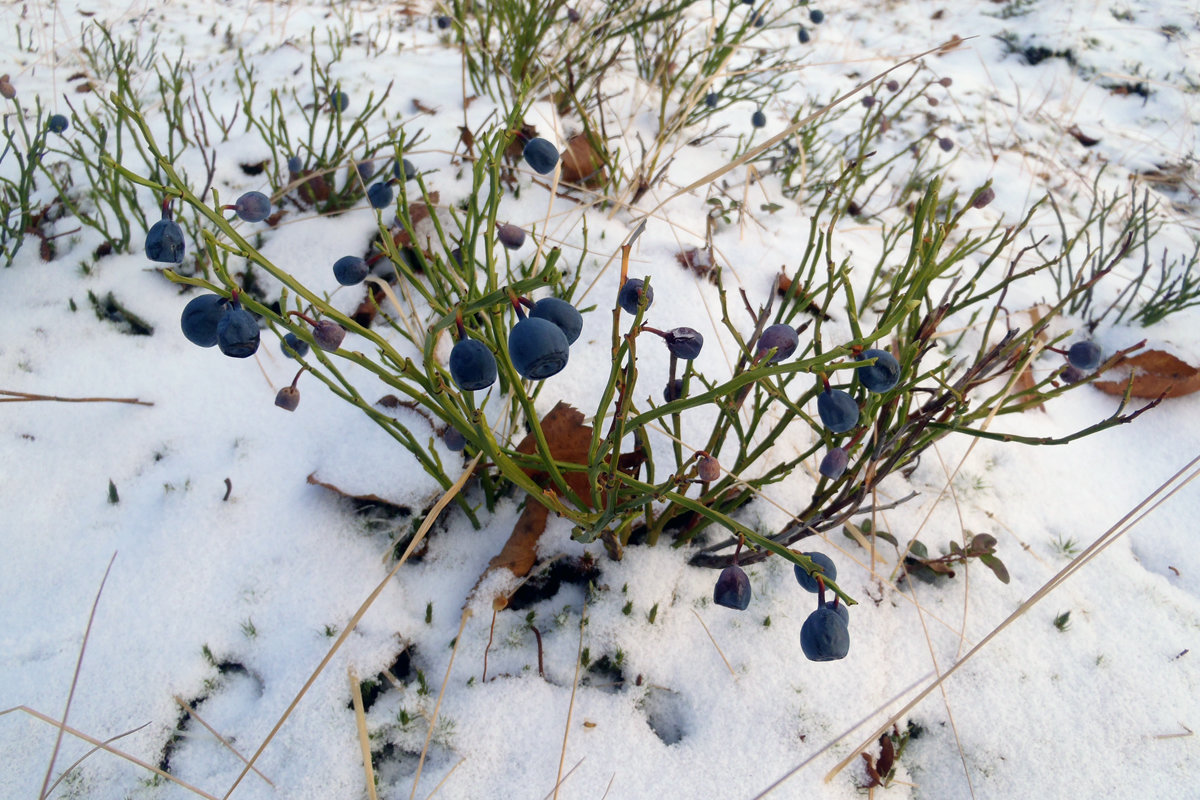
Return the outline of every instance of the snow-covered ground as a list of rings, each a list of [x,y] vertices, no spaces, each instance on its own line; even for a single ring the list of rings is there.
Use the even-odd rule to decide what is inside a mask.
[[[510,533],[521,509],[508,499],[475,530],[452,505],[430,530],[427,550],[392,576],[392,541],[422,519],[371,520],[309,475],[357,494],[372,493],[422,513],[443,491],[380,427],[315,382],[302,380],[303,403],[290,415],[272,404],[296,371],[267,333],[257,357],[237,361],[189,344],[178,330],[185,297],[140,252],[94,258],[100,235],[89,229],[62,237],[48,262],[32,239],[0,275],[0,390],[61,397],[137,398],[147,403],[6,402],[0,412],[0,797],[33,797],[64,774],[52,796],[99,798],[218,797],[359,798],[369,796],[351,685],[372,680],[364,720],[380,797],[535,798],[857,797],[866,779],[861,759],[824,781],[839,762],[1200,451],[1200,395],[1173,398],[1132,422],[1057,448],[945,438],[894,491],[919,497],[879,516],[879,527],[943,547],[966,531],[992,533],[1013,580],[1005,585],[975,565],[940,585],[894,583],[895,550],[873,562],[847,537],[811,543],[839,563],[839,584],[854,598],[849,657],[815,664],[800,654],[799,631],[812,602],[779,558],[749,568],[755,597],[743,614],[711,604],[714,572],[687,566],[687,549],[633,547],[620,562],[571,540],[569,522],[552,518],[539,550],[544,556],[594,554],[599,572],[591,591],[573,583],[527,608],[492,613],[490,594],[471,590]],[[808,46],[795,37],[809,10],[766,4],[774,41],[803,64],[796,86],[766,105],[768,135],[782,130],[803,98],[820,99],[959,35],[961,46],[924,60],[927,79],[951,78],[915,116],[934,135],[954,140],[940,172],[967,192],[991,178],[997,195],[975,225],[1014,221],[1047,190],[1067,207],[1079,206],[1104,163],[1103,189],[1129,188],[1132,174],[1177,170],[1179,186],[1135,179],[1159,201],[1164,224],[1154,246],[1189,252],[1198,231],[1195,162],[1200,133],[1200,11],[1183,1],[829,2]],[[1190,797],[1200,765],[1200,556],[1194,544],[1200,490],[1188,484],[991,640],[898,722],[913,731],[891,787],[872,790],[879,798]],[[1,64],[25,109],[83,107],[81,29],[103,20],[116,37],[184,56],[219,110],[237,105],[233,48],[243,48],[264,87],[304,86],[312,47],[325,54],[330,34],[349,41],[330,74],[356,102],[394,80],[385,115],[426,136],[407,156],[452,196],[463,187],[449,164],[460,124],[481,125],[497,109],[483,98],[464,111],[460,55],[434,25],[431,5],[207,2],[138,5],[111,3],[6,4],[0,14]],[[639,240],[634,269],[653,273],[661,327],[691,325],[710,340],[700,369],[724,370],[716,288],[675,264],[675,251],[703,243],[704,198],[689,193],[668,203]],[[779,196],[771,179],[749,189],[784,208],[720,230],[713,243],[740,285],[761,288],[806,245],[809,209]],[[265,228],[261,252],[308,284],[329,286],[328,264],[367,245],[377,216],[363,203],[347,214]],[[609,368],[607,311],[591,312],[565,372],[549,380],[537,403],[543,413],[561,399],[591,409]],[[1038,411],[996,419],[992,430],[1058,437],[1112,415],[1118,399],[1084,386]],[[505,204],[509,219],[567,247],[579,247],[579,209],[532,183]],[[701,148],[682,151],[642,210],[726,162],[753,109],[733,107],[718,119],[731,127]],[[1096,337],[1108,353],[1144,338],[1200,362],[1200,309],[1191,308],[1145,330],[1102,326]],[[588,305],[615,286],[615,270],[602,271],[635,217],[589,211]],[[217,145],[215,183],[224,198],[269,185],[236,165],[279,156],[248,134]],[[812,492],[814,465],[775,485],[743,521],[769,531],[782,526]],[[89,297],[111,294],[155,329],[152,336],[132,336],[94,315]],[[872,229],[848,224],[837,242],[843,252],[873,253]],[[636,91],[612,99],[632,131],[647,124]],[[566,135],[549,102],[533,106],[542,135]],[[334,643],[381,581],[382,590],[310,685]],[[1014,313],[1043,299],[1048,285],[1036,284],[1008,299]],[[618,670],[577,669],[581,647],[593,665],[605,656]],[[1011,50],[1059,53],[1032,66]],[[663,374],[666,358],[647,353],[642,370]],[[191,789],[157,775],[144,765],[162,766]],[[459,457],[437,445],[456,479]],[[347,311],[357,303],[346,291],[332,301]],[[200,156],[188,151],[182,163],[196,175]],[[275,733],[243,779],[243,764]],[[1034,229],[1053,233],[1053,217],[1041,216]],[[69,696],[68,733],[56,740]],[[1100,141],[1085,148],[1070,128]],[[110,78],[88,74],[99,93]]]

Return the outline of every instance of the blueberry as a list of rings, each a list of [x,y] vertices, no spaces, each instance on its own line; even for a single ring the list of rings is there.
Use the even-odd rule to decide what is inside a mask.
[[[767,121],[765,114],[760,108],[752,114],[751,121],[752,125],[757,128],[761,128],[766,125]]]
[[[321,320],[314,326],[313,333],[314,343],[321,349],[332,352],[337,350],[344,338],[346,331],[338,324],[329,320]]]
[[[938,145],[941,150],[948,152],[954,148],[954,141],[948,137],[942,137],[938,139]]]
[[[719,100],[719,96],[717,92],[709,92],[705,98],[705,103],[708,108],[716,108]]]
[[[897,385],[900,375],[900,367],[898,361],[889,352],[879,349],[869,349],[862,352],[858,359],[876,358],[875,364],[858,367],[856,370],[859,380],[868,391],[880,394],[889,391]]]
[[[622,285],[618,295],[618,302],[622,309],[631,314],[638,313],[640,299],[644,295],[647,308],[653,303],[654,296],[653,287],[646,287],[642,279],[630,278]]]
[[[364,160],[357,164],[356,170],[360,178],[364,181],[369,180],[375,173],[374,163],[369,160]]]
[[[393,173],[396,178],[408,181],[415,177],[418,173],[416,166],[407,159],[401,159],[401,161],[393,165]]]
[[[1085,372],[1093,371],[1100,365],[1102,354],[1101,348],[1093,341],[1078,341],[1070,347],[1067,354],[1067,359],[1070,365]]]
[[[292,358],[302,358],[308,354],[310,347],[308,343],[293,333],[287,333],[281,343],[281,349],[285,356]]]
[[[234,210],[238,217],[247,222],[261,222],[269,216],[271,211],[271,204],[269,198],[263,193],[256,191],[252,191],[243,194],[235,201]]]
[[[509,353],[514,367],[523,378],[531,380],[540,380],[556,374],[566,366],[569,354],[569,346],[566,336],[559,327],[552,322],[536,317],[528,317],[517,322],[510,331],[508,339]]]
[[[287,167],[290,173],[297,174],[303,169],[303,161],[297,156],[292,155],[287,160]]]
[[[340,285],[352,286],[362,282],[370,271],[370,267],[365,260],[357,256],[350,255],[339,258],[333,265],[333,271],[335,278]]]
[[[451,26],[452,22],[451,18],[449,16],[441,15],[436,18],[436,24],[438,28],[443,30],[447,29]]]
[[[231,309],[220,318],[216,329],[218,346],[221,352],[227,356],[237,358],[247,358],[257,351],[260,339],[260,331],[255,316],[242,307],[235,300]]]
[[[817,552],[806,552],[801,554],[806,556],[820,568],[822,574],[827,576],[831,580],[836,580],[837,570],[833,561],[823,553]],[[801,587],[810,592],[816,593],[820,590],[816,579],[798,565],[794,565],[794,574]]]
[[[900,85],[898,81],[891,79],[886,82],[885,86],[889,91],[894,92],[899,91]]]
[[[391,205],[393,200],[393,191],[390,185],[384,182],[378,182],[373,184],[368,188],[367,195],[370,204],[373,208],[382,209]]]
[[[801,630],[801,648],[807,658],[812,661],[829,661],[842,659],[847,655],[849,647],[848,623],[835,611],[827,607],[822,607],[814,611],[805,621]]]
[[[60,134],[64,132],[68,129],[69,125],[67,118],[61,114],[55,114],[49,117],[47,124],[47,130],[53,133]]]
[[[230,308],[230,302],[227,298],[214,294],[203,294],[192,299],[185,307],[181,316],[181,328],[186,338],[192,343],[202,347],[211,347],[217,344],[217,327],[220,320]]]
[[[329,93],[329,99],[331,107],[336,111],[343,112],[348,108],[349,102],[348,95],[340,90],[335,90]]]
[[[795,351],[798,345],[798,335],[795,329],[789,325],[780,322],[767,327],[760,336],[756,348],[756,352],[759,357],[774,348],[775,352],[769,363],[778,363],[790,357]]]
[[[723,569],[714,587],[713,602],[718,605],[737,610],[745,610],[749,605],[752,593],[748,577],[742,568],[736,565],[732,565]]]
[[[153,261],[165,263],[179,263],[183,260],[185,249],[182,229],[177,223],[169,219],[160,219],[151,227],[146,236],[145,251],[148,258]]]
[[[518,226],[509,223],[499,224],[497,231],[497,238],[505,248],[513,250],[519,249],[524,244],[525,238],[525,232]]]
[[[460,452],[466,447],[466,440],[462,433],[452,427],[448,427],[442,435],[443,442],[450,451],[455,452]]]
[[[828,430],[834,433],[843,433],[855,427],[859,418],[859,409],[857,404],[851,396],[842,390],[832,389],[827,389],[818,395],[817,400],[818,413],[821,420]]]
[[[674,381],[670,381],[664,389],[663,396],[665,402],[672,402],[679,399],[683,396],[683,379],[675,379]]]
[[[814,9],[809,12],[809,18],[812,23],[819,25],[824,21],[824,15],[822,11]]]
[[[294,386],[285,386],[278,391],[275,400],[275,405],[289,412],[294,411],[298,405],[300,398],[299,390]]]
[[[553,172],[559,160],[559,153],[554,144],[543,138],[538,137],[528,141],[523,150],[523,157],[532,169],[541,174],[548,174]]]
[[[449,369],[454,382],[463,392],[484,389],[493,384],[497,377],[497,364],[491,351],[484,343],[475,339],[465,338],[458,341],[452,349],[449,359]]]
[[[865,108],[871,108],[876,102],[875,96],[871,95],[867,95],[862,98],[861,103]]]
[[[668,349],[673,356],[687,360],[695,359],[700,354],[703,344],[703,336],[696,330],[686,327],[680,327],[668,330],[665,339]]]
[[[802,44],[806,44],[810,42],[811,38],[810,34],[806,27],[800,25],[797,34],[798,41]]]
[[[831,479],[838,479],[844,472],[848,463],[848,453],[843,447],[833,447],[827,451],[820,463],[818,470],[821,475]]]
[[[582,329],[583,319],[581,314],[570,304],[558,298],[547,297],[537,301],[530,312],[530,316],[547,320],[558,326],[565,336],[569,344],[573,344],[578,338]]]

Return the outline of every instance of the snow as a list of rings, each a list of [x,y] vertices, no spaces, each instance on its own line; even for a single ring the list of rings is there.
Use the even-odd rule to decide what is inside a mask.
[[[60,719],[83,651],[66,724],[174,775],[218,797],[232,789],[245,764],[195,720],[182,724],[180,697],[246,759],[257,751],[376,586],[384,587],[256,761],[233,797],[368,797],[348,674],[382,687],[366,715],[381,797],[521,797],[569,797],[754,797],[801,764],[770,796],[854,799],[864,775],[860,759],[827,783],[821,779],[897,709],[992,631],[1070,561],[1055,541],[1083,550],[1200,452],[1200,396],[1173,398],[1133,422],[1057,448],[946,438],[908,479],[884,483],[889,500],[917,490],[917,499],[879,515],[879,527],[942,549],[964,530],[994,534],[1013,581],[1005,586],[976,565],[942,586],[894,584],[891,548],[876,561],[840,533],[803,545],[835,557],[841,585],[853,598],[850,657],[840,662],[808,663],[797,640],[811,601],[779,558],[748,567],[755,598],[743,614],[710,603],[714,572],[688,566],[686,548],[632,546],[620,562],[572,540],[570,522],[552,518],[539,552],[546,559],[592,554],[599,572],[593,588],[567,584],[553,597],[492,615],[491,597],[513,580],[500,574],[475,587],[521,512],[507,499],[475,530],[453,504],[430,529],[426,547],[388,580],[394,540],[410,534],[420,518],[370,519],[309,475],[356,495],[375,494],[420,516],[443,492],[409,453],[363,414],[305,375],[299,409],[287,415],[271,399],[296,373],[269,330],[255,359],[235,360],[190,345],[177,330],[186,295],[148,266],[136,242],[132,254],[92,257],[101,237],[87,228],[58,239],[58,257],[43,263],[32,235],[0,278],[0,389],[66,397],[138,398],[153,404],[8,402],[0,413],[0,589],[5,611],[0,626],[0,797],[37,795],[55,747],[56,728],[21,708]],[[1167,219],[1155,246],[1188,253],[1195,234],[1199,15],[1191,2],[933,2],[830,4],[806,51],[794,39],[804,9],[786,9],[767,41],[804,59],[798,84],[766,107],[768,124],[755,141],[783,130],[792,114],[955,35],[974,38],[926,61],[938,106],[916,105],[905,129],[954,139],[938,170],[965,195],[990,178],[997,198],[969,224],[1013,223],[1045,192],[1074,205],[1107,163],[1100,188],[1152,192]],[[1200,557],[1193,543],[1200,493],[1187,485],[1006,629],[899,722],[919,724],[886,797],[1186,797],[1200,770]],[[439,36],[423,3],[411,17],[386,4],[88,3],[7,5],[0,14],[5,70],[25,108],[95,102],[72,88],[90,23],[105,20],[116,35],[184,54],[221,115],[238,106],[230,42],[250,55],[260,84],[309,99],[308,53],[328,54],[331,31],[344,51],[329,75],[351,96],[350,114],[394,80],[383,114],[418,143],[405,153],[448,198],[470,188],[449,161],[462,125],[494,124],[498,108],[482,97],[463,112],[460,55]],[[651,275],[665,327],[694,326],[707,341],[697,370],[727,376],[734,364],[715,287],[676,265],[679,250],[703,246],[707,208],[698,193],[671,201],[650,222],[632,257],[631,276]],[[746,188],[744,167],[725,176],[730,198],[785,206],[715,232],[716,261],[756,298],[806,245],[809,208],[781,199],[776,176]],[[376,229],[375,214],[363,203],[341,216],[290,221],[275,230],[239,222],[243,236],[263,234],[262,253],[309,285],[332,291],[327,264],[362,247]],[[54,792],[63,798],[176,798],[194,794],[69,733],[54,759],[54,778],[84,756]],[[564,398],[588,410],[607,379],[609,330],[603,306],[589,314],[568,366],[537,398],[540,413]],[[532,234],[514,259],[532,255],[535,234],[579,259],[581,208],[532,183],[505,201],[506,218]],[[750,130],[749,109],[733,108],[720,121],[731,126],[703,148],[684,148],[638,208],[644,213],[724,162]],[[1037,412],[997,418],[991,430],[1056,437],[1112,415],[1118,400],[1084,386]],[[581,305],[603,304],[616,284],[616,251],[635,216],[591,209]],[[1101,328],[1097,338],[1108,352],[1146,337],[1195,363],[1200,347],[1195,307],[1150,328]],[[742,521],[777,530],[812,492],[815,459],[770,488]],[[275,156],[259,137],[241,133],[216,147],[220,196],[271,187],[235,166]],[[156,331],[133,337],[94,316],[87,294],[115,296]],[[870,266],[877,258],[876,227],[844,221],[833,254]],[[632,92],[615,100],[629,124],[618,144],[628,154],[656,122]],[[994,38],[1007,30],[1014,42],[1074,53],[1029,67]],[[575,131],[544,102],[527,115],[545,136],[562,141]],[[579,650],[620,661],[624,682],[577,667]],[[1176,192],[1130,175],[1169,165],[1189,175]],[[639,352],[647,394],[668,368],[662,349]],[[1043,280],[1009,298],[1014,311],[1044,299],[1054,286]],[[389,390],[362,369],[346,368],[371,404]],[[683,440],[702,441],[710,418],[686,418]],[[188,150],[179,164],[194,181],[204,172],[199,153]],[[776,446],[785,458],[808,446],[808,431]],[[829,127],[842,135],[865,113],[858,106]],[[459,477],[458,456],[437,444],[450,481]],[[1155,90],[1146,98],[1110,89],[1142,81]],[[1066,131],[1074,124],[1101,142],[1087,149]],[[1043,208],[1033,229],[1055,235],[1055,219]],[[114,88],[115,75],[90,75],[99,93]],[[331,301],[350,312],[358,295],[344,291]],[[418,781],[418,764],[435,710],[437,719]],[[140,205],[155,215],[155,197],[139,188]],[[744,330],[749,317],[736,301],[730,313]]]

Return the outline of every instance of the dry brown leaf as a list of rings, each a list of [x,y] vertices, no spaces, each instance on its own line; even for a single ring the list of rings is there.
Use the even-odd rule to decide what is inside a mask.
[[[536,563],[537,549],[540,538],[546,528],[549,512],[547,507],[531,499],[526,504],[510,536],[500,552],[493,557],[477,582],[477,586],[496,569],[507,569],[518,577],[524,577],[530,573]]]
[[[580,133],[571,137],[561,155],[562,162],[561,179],[570,183],[582,183],[594,178],[598,179],[602,178],[602,171],[604,164],[603,156],[593,147],[586,134]]]
[[[1148,350],[1121,358],[1105,373],[1112,376],[1114,380],[1095,381],[1093,385],[1109,394],[1123,396],[1129,383],[1129,375],[1133,376],[1132,396],[1139,398],[1175,397],[1184,396],[1200,390],[1200,369],[1162,350]]]
[[[366,502],[376,503],[394,509],[403,514],[410,514],[412,510],[408,507],[399,505],[373,494],[356,495],[346,492],[335,485],[321,480],[317,477],[317,473],[313,472],[307,476],[307,483],[314,485],[318,485],[343,497]]]

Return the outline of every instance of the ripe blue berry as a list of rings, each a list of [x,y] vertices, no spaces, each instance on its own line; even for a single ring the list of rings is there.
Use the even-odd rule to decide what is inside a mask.
[[[683,380],[678,378],[673,381],[669,381],[665,388],[663,393],[664,401],[669,403],[681,398],[683,395]]]
[[[806,27],[800,25],[797,34],[798,41],[802,44],[806,44],[810,42],[811,38],[810,34]]]
[[[451,17],[443,15],[436,18],[436,24],[438,28],[443,30],[448,29],[452,23]]]
[[[770,359],[770,363],[778,363],[790,357],[795,351],[798,345],[798,335],[795,329],[789,325],[780,322],[767,327],[759,338],[756,348],[757,355],[761,356],[772,349],[776,351]]]
[[[484,343],[475,339],[465,338],[458,341],[452,349],[449,360],[449,369],[454,382],[463,392],[484,389],[493,384],[497,377],[497,364],[491,351]]]
[[[547,297],[537,301],[530,312],[530,316],[547,320],[558,326],[566,338],[569,344],[573,344],[578,338],[581,332],[583,323],[582,315],[570,304],[558,298]]]
[[[859,409],[857,404],[851,396],[844,391],[833,389],[827,389],[818,395],[817,400],[818,414],[824,425],[833,433],[843,433],[855,427],[859,418]]]
[[[532,169],[541,174],[547,174],[552,173],[559,161],[559,153],[554,144],[543,138],[537,137],[528,141],[523,150],[523,157]]]
[[[61,114],[55,114],[49,117],[47,124],[47,130],[53,133],[60,134],[67,130],[69,126],[67,118]]]
[[[766,125],[767,121],[765,114],[760,108],[752,114],[751,121],[753,126],[760,129]]]
[[[393,173],[396,178],[408,181],[415,177],[418,173],[417,167],[407,159],[403,159],[393,165]]]
[[[292,155],[287,160],[287,167],[290,173],[297,174],[303,169],[303,161],[297,156]]]
[[[822,11],[816,9],[812,9],[809,14],[810,21],[814,24],[821,24],[824,20],[824,15]]]
[[[349,255],[338,259],[333,266],[333,274],[340,285],[352,286],[362,282],[370,271],[370,267],[365,260],[357,256]]]
[[[340,90],[335,90],[329,93],[330,106],[337,112],[342,112],[346,110],[349,104],[349,100],[348,95]]]
[[[525,232],[518,226],[508,223],[504,223],[497,226],[497,238],[505,248],[513,250],[519,249],[524,244],[525,238]]]
[[[844,472],[848,463],[848,453],[843,447],[835,447],[828,450],[822,459],[819,466],[819,473],[824,476],[831,479],[838,479]]]
[[[806,556],[821,568],[821,574],[836,582],[837,572],[835,564],[828,556],[819,552],[806,552],[801,554]],[[820,590],[816,579],[798,565],[794,565],[794,574],[801,587],[810,592],[816,593]]]
[[[185,250],[183,232],[177,223],[169,219],[160,219],[151,227],[146,236],[145,251],[148,258],[153,261],[165,263],[178,263],[182,262]]]
[[[217,327],[220,320],[230,309],[230,302],[227,298],[214,294],[203,294],[192,299],[185,307],[181,316],[181,329],[187,339],[194,344],[203,347],[211,347],[216,345],[218,340]]]
[[[848,623],[835,611],[827,607],[822,607],[813,612],[805,621],[801,630],[801,647],[806,657],[812,661],[829,661],[842,659],[847,655],[849,647]]]
[[[221,352],[227,356],[237,358],[247,358],[257,351],[260,339],[260,332],[255,316],[234,301],[232,307],[220,318],[216,329],[218,346]]]
[[[443,434],[442,438],[444,443],[449,450],[453,452],[460,452],[465,448],[466,444],[465,437],[456,429],[452,427],[448,427]]]
[[[667,331],[665,339],[668,349],[673,356],[687,360],[695,359],[700,354],[703,344],[703,336],[697,331],[688,327],[680,327]]]
[[[378,182],[373,184],[368,188],[367,195],[370,205],[374,208],[379,209],[383,209],[391,205],[393,200],[393,190],[389,184],[382,182]]]
[[[732,565],[723,569],[714,587],[713,600],[715,604],[737,610],[745,610],[749,605],[751,598],[751,587],[746,573],[738,565]]]
[[[719,100],[719,96],[717,92],[709,92],[705,98],[705,103],[708,108],[716,108]]]
[[[508,339],[509,353],[514,367],[523,378],[531,380],[540,380],[556,374],[566,366],[569,354],[569,346],[566,336],[559,327],[552,322],[536,317],[528,317],[517,322],[510,331]]]
[[[618,295],[618,303],[627,313],[636,314],[639,306],[640,298],[644,295],[647,308],[653,303],[654,296],[653,287],[646,287],[642,279],[630,278],[622,286]]]
[[[938,147],[945,152],[948,152],[954,148],[954,141],[948,137],[942,137],[938,139]]]
[[[293,333],[287,333],[281,343],[281,349],[285,356],[292,358],[302,358],[308,354],[310,347],[308,343]]]
[[[897,385],[900,375],[900,367],[897,360],[889,352],[879,349],[870,349],[862,352],[858,359],[876,358],[875,364],[858,367],[856,370],[859,380],[868,391],[881,394],[889,391]]]
[[[1067,358],[1070,365],[1085,372],[1089,372],[1096,369],[1100,365],[1102,354],[1101,348],[1092,341],[1079,341],[1070,347],[1067,354]]]
[[[259,222],[264,220],[270,215],[271,207],[269,198],[261,192],[252,191],[239,196],[234,205],[234,210],[238,217],[248,222]]]

